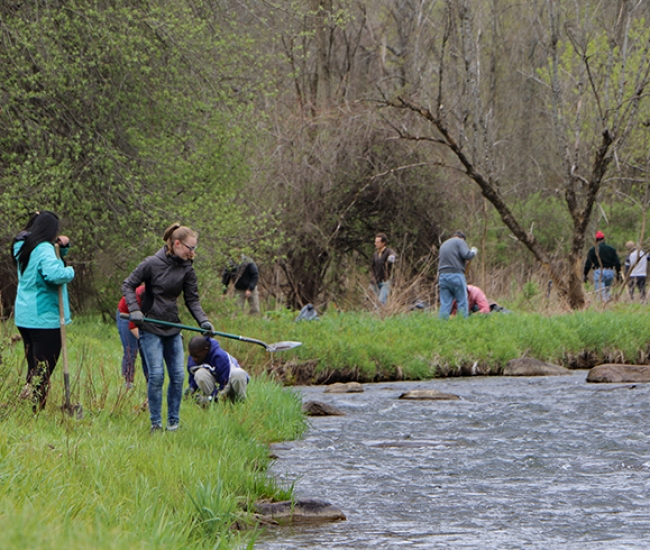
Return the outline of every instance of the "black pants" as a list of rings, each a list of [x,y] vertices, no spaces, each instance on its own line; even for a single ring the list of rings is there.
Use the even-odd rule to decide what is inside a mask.
[[[49,382],[61,352],[61,334],[60,329],[36,329],[17,327],[23,339],[28,368],[27,375],[27,383],[33,387],[34,410],[37,411],[45,407],[49,386]]]
[[[639,289],[640,296],[642,301],[645,301],[646,297],[646,276],[631,276],[628,283],[630,297],[633,300],[635,287]]]

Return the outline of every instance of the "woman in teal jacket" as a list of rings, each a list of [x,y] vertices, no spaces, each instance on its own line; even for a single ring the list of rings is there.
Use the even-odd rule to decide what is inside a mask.
[[[57,256],[54,246],[55,242],[66,248],[69,243],[68,237],[58,236],[59,228],[59,218],[52,212],[42,211],[35,219],[26,238],[15,241],[13,251],[18,267],[18,287],[14,310],[15,323],[23,339],[28,367],[27,384],[20,396],[33,398],[35,412],[45,407],[49,385],[49,381],[61,351],[61,339],[58,286],[63,285],[64,316],[66,324],[70,322],[70,314],[66,284],[74,278],[74,269],[66,266]]]

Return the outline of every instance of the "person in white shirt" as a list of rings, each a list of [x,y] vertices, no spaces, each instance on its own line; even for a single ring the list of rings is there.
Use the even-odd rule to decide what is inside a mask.
[[[647,261],[647,255],[643,250],[632,241],[625,243],[629,253],[625,261],[625,272],[628,279],[628,287],[630,298],[634,300],[634,293],[636,287],[639,291],[640,297],[642,302],[646,302],[646,291]]]

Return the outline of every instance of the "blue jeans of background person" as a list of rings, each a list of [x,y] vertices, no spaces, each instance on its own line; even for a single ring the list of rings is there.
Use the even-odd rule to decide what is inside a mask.
[[[169,382],[167,394],[167,428],[179,424],[179,415],[184,379],[184,354],[181,333],[171,336],[161,336],[140,330],[140,343],[149,371],[148,388],[148,404],[150,412],[151,426],[162,426],[162,393],[164,378],[164,363],[167,367]]]
[[[613,268],[604,268],[602,269],[598,268],[594,270],[594,283],[596,291],[601,291],[602,302],[610,301],[610,289],[614,280],[615,272]]]
[[[140,346],[138,340],[129,329],[129,320],[120,317],[121,312],[118,310],[116,316],[116,322],[118,331],[123,348],[122,367],[122,374],[127,384],[133,383],[135,374],[135,365]],[[141,357],[143,373],[146,381],[148,378],[148,371],[144,355],[140,353]]]
[[[372,286],[373,290],[377,296],[378,300],[382,305],[386,304],[390,291],[390,282],[386,281],[375,285],[374,283]]]
[[[448,319],[451,312],[454,300],[456,300],[458,312],[464,317],[468,317],[468,305],[466,280],[464,274],[458,273],[439,273],[439,280],[440,310],[439,315],[440,319]]]

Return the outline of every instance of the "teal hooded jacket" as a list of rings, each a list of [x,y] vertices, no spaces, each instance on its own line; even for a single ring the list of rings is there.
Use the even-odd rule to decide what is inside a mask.
[[[59,302],[58,287],[63,284],[63,297],[65,324],[70,323],[70,311],[66,284],[73,280],[75,274],[73,267],[66,267],[61,259],[57,258],[54,245],[48,242],[43,242],[36,246],[32,252],[28,264],[22,274],[18,268],[18,276],[19,280],[14,310],[15,323],[17,327],[36,329],[51,329],[60,328]],[[14,244],[13,253],[16,258],[23,244],[23,240]]]

